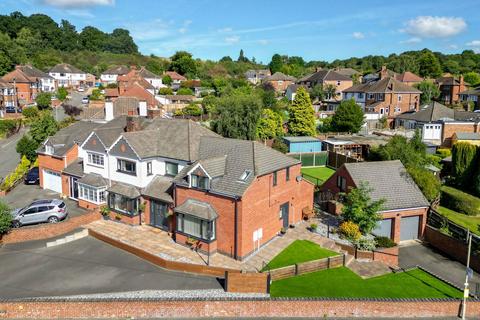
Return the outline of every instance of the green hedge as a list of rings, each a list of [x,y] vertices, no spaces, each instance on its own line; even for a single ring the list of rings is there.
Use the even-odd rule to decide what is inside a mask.
[[[480,198],[471,195],[454,188],[446,186],[441,187],[441,204],[446,207],[452,210],[468,215],[475,216],[480,215]]]

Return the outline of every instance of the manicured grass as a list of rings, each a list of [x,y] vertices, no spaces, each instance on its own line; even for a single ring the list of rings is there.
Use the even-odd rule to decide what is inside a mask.
[[[308,180],[315,184],[320,184],[326,181],[331,176],[335,173],[335,170],[331,169],[327,167],[315,167],[313,168],[303,168],[302,167],[301,172],[306,175],[303,177]],[[317,179],[321,180],[322,181],[318,181]]]
[[[271,297],[338,297],[361,298],[462,298],[462,292],[457,289],[419,269],[413,269],[409,271],[395,274],[389,274],[364,280],[349,269],[345,267],[340,267],[280,280],[273,282],[271,288]]]
[[[465,214],[459,213],[450,209],[441,206],[436,209],[440,214],[444,216],[453,222],[459,225],[469,229],[473,233],[480,235],[479,224],[480,226],[480,216],[469,216]]]
[[[338,255],[338,253],[321,247],[313,242],[306,240],[296,240],[287,247],[276,256],[265,266],[263,270],[275,269],[291,265],[298,263],[321,259],[333,256]]]

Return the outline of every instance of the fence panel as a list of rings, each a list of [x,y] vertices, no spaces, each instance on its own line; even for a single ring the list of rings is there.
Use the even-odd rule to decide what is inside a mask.
[[[302,167],[324,166],[326,166],[327,162],[327,153],[328,152],[324,151],[323,152],[313,153],[293,153],[288,155],[301,161],[302,163]]]

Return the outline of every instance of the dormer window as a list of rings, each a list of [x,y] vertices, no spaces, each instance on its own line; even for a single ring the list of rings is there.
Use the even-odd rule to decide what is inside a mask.
[[[54,152],[54,147],[50,145],[46,145],[45,148],[45,152],[48,154],[53,154]]]
[[[193,174],[190,175],[191,183],[191,187],[203,189],[209,189],[209,181],[208,177],[200,176]]]
[[[245,170],[240,177],[240,179],[238,179],[242,182],[245,182],[250,176],[252,172],[251,170]]]

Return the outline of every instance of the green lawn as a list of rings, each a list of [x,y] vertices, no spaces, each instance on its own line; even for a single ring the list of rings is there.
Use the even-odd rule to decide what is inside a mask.
[[[327,167],[316,167],[312,168],[302,168],[301,171],[304,175],[305,173],[305,178],[315,184],[317,184],[317,181],[318,181],[320,185],[322,183],[324,182],[331,176],[335,173],[335,170],[331,169]],[[318,179],[322,181],[317,180]]]
[[[459,225],[469,229],[473,233],[480,235],[479,225],[480,225],[480,216],[469,216],[465,214],[460,213],[441,206],[436,210],[441,214],[453,222]]]
[[[389,274],[365,280],[346,267],[340,267],[275,281],[271,284],[271,297],[337,297],[360,298],[462,298],[462,292],[455,288],[419,269],[415,269],[405,272],[394,274]]]
[[[287,247],[276,256],[265,266],[263,270],[274,269],[296,264],[297,263],[305,262],[329,257],[333,256],[338,255],[338,253],[321,247],[313,242],[306,240],[296,240]]]

